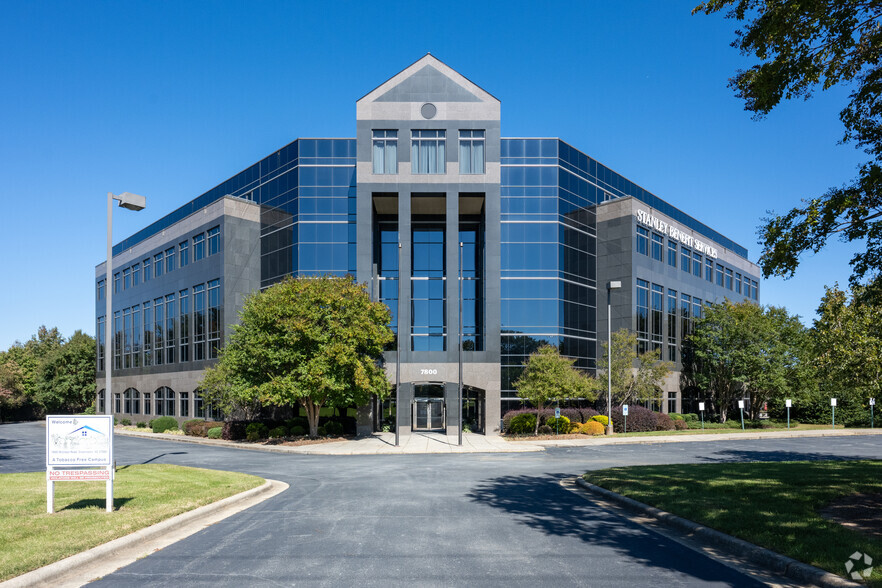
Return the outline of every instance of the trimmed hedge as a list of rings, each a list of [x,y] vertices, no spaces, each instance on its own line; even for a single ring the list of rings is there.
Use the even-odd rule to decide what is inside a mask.
[[[268,433],[269,438],[281,438],[287,436],[287,431],[284,426],[280,426],[269,430]]]
[[[559,409],[561,417],[565,417],[572,423],[580,423],[588,421],[594,416],[600,414],[592,408],[573,408],[568,407]],[[523,414],[527,414],[536,415],[538,411],[534,408],[524,408],[506,412],[502,419],[505,432],[509,432],[511,420],[517,416]],[[539,425],[547,424],[550,418],[553,422],[555,412],[555,408],[545,408],[539,414]]]
[[[603,427],[607,427],[609,423],[609,420],[607,416],[598,414],[598,415],[593,416],[591,420],[600,423]]]
[[[223,431],[223,427],[215,427],[208,429],[206,436],[211,439],[221,439]]]
[[[595,436],[604,434],[605,428],[601,423],[595,420],[590,420],[579,427],[579,433],[587,435]]]
[[[183,423],[182,428],[185,434],[189,436],[206,437],[209,429],[223,426],[223,422],[211,421],[200,419],[193,419]]]
[[[267,438],[269,431],[268,427],[265,424],[257,422],[252,422],[246,426],[245,430],[246,436],[246,440],[252,442]]]
[[[675,426],[674,421],[668,414],[662,413],[656,413],[656,431],[668,431],[675,430]]]
[[[569,432],[570,424],[571,420],[564,416],[558,418],[552,417],[546,420],[545,425],[549,427],[553,432],[561,433],[565,433]]]
[[[516,435],[521,434],[533,434],[536,429],[536,416],[534,411],[532,412],[522,412],[514,416],[510,420],[505,429],[507,433]]]
[[[178,430],[179,428],[177,421],[172,416],[161,416],[151,421],[151,426],[153,433],[162,433],[168,430]]]

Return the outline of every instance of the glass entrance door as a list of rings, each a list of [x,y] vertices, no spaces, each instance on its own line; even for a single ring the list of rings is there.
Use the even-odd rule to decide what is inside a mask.
[[[416,430],[442,430],[445,428],[444,417],[445,416],[444,403],[443,399],[425,398],[415,398],[415,417],[414,421]]]

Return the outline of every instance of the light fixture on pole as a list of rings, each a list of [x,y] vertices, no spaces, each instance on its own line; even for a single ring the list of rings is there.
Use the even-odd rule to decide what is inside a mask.
[[[399,238],[398,247],[398,291],[396,317],[396,378],[395,401],[395,447],[399,446],[399,420],[400,406],[399,406],[401,378],[400,379],[401,359],[401,315],[400,311],[401,307],[402,277],[401,258],[402,246]]]
[[[458,438],[458,445],[462,445],[463,434],[462,430],[463,422],[462,411],[463,413],[463,363],[462,359],[463,347],[463,274],[462,270],[463,262],[463,241],[459,242],[459,298],[458,302],[459,312],[459,339],[458,362],[459,377],[458,388],[458,411],[459,415]]]
[[[108,192],[107,199],[107,256],[105,278],[106,311],[105,316],[105,343],[104,348],[105,370],[105,407],[98,407],[98,412],[103,410],[103,414],[111,414],[112,390],[112,367],[115,345],[112,341],[112,327],[113,323],[112,306],[112,297],[114,285],[112,270],[112,222],[113,200],[117,200],[120,207],[135,211],[143,210],[146,205],[145,197],[127,192],[117,195]]]
[[[611,380],[612,358],[612,346],[611,335],[612,331],[611,326],[611,295],[612,289],[621,289],[621,281],[609,281],[607,287],[608,327],[608,377],[608,434],[613,434],[613,424],[611,407],[612,385]]]

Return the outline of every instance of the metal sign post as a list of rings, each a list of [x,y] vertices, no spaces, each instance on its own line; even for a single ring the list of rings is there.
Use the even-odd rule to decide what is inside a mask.
[[[739,400],[738,403],[741,415],[741,422],[742,430],[746,429],[745,428],[744,421],[744,400]]]
[[[703,402],[699,402],[699,409],[701,416],[701,420],[702,430],[704,430],[704,419],[705,403]]]
[[[871,398],[869,402],[871,411],[871,429],[874,428],[874,412],[875,398]]]
[[[792,405],[792,400],[790,399],[786,399],[785,401],[787,413],[787,425],[788,431],[790,428],[790,409]]]
[[[558,405],[555,409],[555,434],[557,435],[559,432],[560,409]]]
[[[627,424],[628,408],[629,408],[627,404],[623,404],[625,405],[622,405],[622,409],[624,420],[624,427],[623,432],[627,434]]]
[[[835,398],[831,398],[832,423],[832,427],[830,427],[835,429],[835,408],[837,404],[837,399]]]
[[[113,484],[114,478],[113,455],[113,415],[97,415],[93,416],[46,416],[47,513],[55,513],[54,502],[54,482],[59,481],[91,481],[102,480],[106,481],[106,512],[113,512]]]

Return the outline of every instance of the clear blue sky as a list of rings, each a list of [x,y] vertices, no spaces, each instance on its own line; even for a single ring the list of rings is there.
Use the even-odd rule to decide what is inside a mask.
[[[729,76],[749,63],[730,46],[736,24],[719,16],[689,15],[693,2],[676,0],[619,2],[449,2],[440,12],[411,2],[177,1],[134,2],[6,2],[0,22],[0,118],[0,164],[2,168],[0,227],[0,349],[30,337],[40,325],[57,326],[68,337],[77,328],[94,335],[94,266],[105,258],[106,193],[128,191],[147,196],[148,208],[138,213],[115,209],[115,243],[297,137],[352,137],[355,133],[355,101],[428,51],[502,100],[502,136],[558,136],[748,248],[751,260],[758,260],[756,229],[768,209],[780,212],[853,177],[863,155],[852,147],[836,145],[842,131],[837,115],[847,96],[845,88],[821,93],[808,102],[787,103],[762,122],[754,122],[727,86]],[[761,302],[786,307],[810,324],[825,284],[847,283],[851,247],[838,244],[822,254],[804,260],[794,280],[763,280]]]

